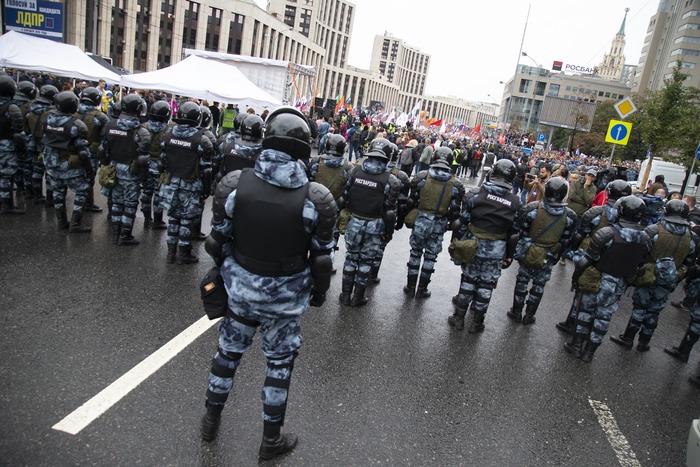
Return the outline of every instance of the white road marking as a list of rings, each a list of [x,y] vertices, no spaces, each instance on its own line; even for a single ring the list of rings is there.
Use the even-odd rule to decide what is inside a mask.
[[[589,398],[589,403],[593,409],[598,419],[599,423],[603,429],[607,437],[610,444],[615,452],[620,465],[624,467],[642,467],[635,454],[632,450],[626,438],[621,432],[613,415],[608,406],[602,402],[593,400]]]
[[[99,417],[174,357],[202,334],[220,320],[211,320],[205,315],[126,373],[51,428],[74,435],[78,433]]]

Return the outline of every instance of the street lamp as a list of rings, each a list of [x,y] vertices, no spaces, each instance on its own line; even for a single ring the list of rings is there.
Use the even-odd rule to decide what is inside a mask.
[[[534,109],[534,105],[536,92],[536,78],[533,81],[533,89],[531,102],[530,109],[528,115],[527,124],[526,128],[529,133],[530,129],[531,117]],[[539,72],[540,65],[530,56],[526,52],[522,51],[522,56],[526,57],[532,60]]]

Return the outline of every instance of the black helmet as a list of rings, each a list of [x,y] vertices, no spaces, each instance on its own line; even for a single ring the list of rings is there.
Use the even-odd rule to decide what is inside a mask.
[[[25,96],[30,100],[34,100],[38,94],[38,90],[36,86],[30,81],[20,81],[17,86],[17,91]]]
[[[0,76],[0,97],[9,99],[13,98],[17,90],[17,85],[11,77],[7,76]]]
[[[72,114],[78,111],[79,104],[79,100],[77,96],[71,91],[62,91],[55,95],[54,100],[57,110],[63,113],[68,114]]]
[[[43,85],[39,90],[39,97],[37,100],[48,104],[52,104],[54,103],[53,99],[59,92],[55,86],[51,85]]]
[[[606,187],[606,191],[609,200],[613,200],[614,201],[626,196],[632,195],[632,190],[630,185],[626,181],[618,179],[608,183]]]
[[[258,144],[263,136],[263,129],[265,124],[262,118],[254,113],[245,115],[240,124],[239,131],[242,141],[249,141]]]
[[[553,177],[548,180],[545,185],[543,200],[550,206],[562,206],[566,204],[564,201],[568,192],[568,185],[565,180],[559,177]]]
[[[233,122],[233,132],[240,134],[240,130],[242,123],[245,118],[247,114],[239,111],[236,115]]]
[[[98,88],[92,87],[87,87],[82,90],[80,100],[90,105],[99,106],[101,102],[102,98],[102,94]]]
[[[433,157],[433,161],[443,160],[449,163],[453,160],[454,156],[453,151],[449,147],[443,146],[439,146],[435,151]]]
[[[429,166],[432,168],[438,168],[446,170],[451,171],[451,169],[450,165],[446,160],[442,159],[437,159]]]
[[[112,117],[117,119],[120,115],[122,111],[122,102],[120,101],[116,101],[113,106],[112,109]]]
[[[392,157],[393,151],[390,141],[384,138],[375,138],[371,143],[368,150],[366,154],[367,157],[375,157],[384,159],[388,161]]]
[[[623,220],[634,223],[638,223],[643,217],[647,209],[645,202],[641,198],[630,195],[621,197],[616,204],[620,219]]]
[[[145,104],[143,100],[139,95],[135,94],[128,94],[121,99],[122,104],[121,109],[122,113],[132,116],[141,116],[146,108]]]
[[[308,159],[311,153],[310,138],[310,130],[306,119],[302,113],[296,108],[289,106],[282,106],[277,108],[268,115],[266,122],[265,136],[262,142],[263,149],[273,149],[285,152],[296,159]]]
[[[172,110],[170,104],[166,101],[160,100],[162,101],[157,101],[152,104],[149,110],[149,120],[161,122],[168,122],[172,115]]]
[[[503,186],[504,183],[510,187],[516,175],[517,171],[515,164],[508,159],[501,159],[494,164],[492,169],[487,176],[488,181]]]
[[[392,161],[397,160],[399,153],[400,152],[398,147],[399,146],[392,142],[390,142],[390,143],[392,150],[392,155],[391,159]]]
[[[672,223],[680,224],[685,225],[689,225],[688,218],[690,210],[688,205],[683,201],[678,199],[674,199],[668,201],[665,206],[664,211],[664,219]]]
[[[201,120],[202,116],[200,106],[193,102],[184,102],[178,109],[177,116],[173,119],[176,123],[181,124],[187,124],[191,126],[196,127],[200,125]]]
[[[212,124],[213,117],[211,111],[209,107],[200,105],[200,109],[202,116],[200,127],[204,128],[205,129],[210,129]]]
[[[344,156],[344,154],[347,144],[345,139],[342,135],[338,134],[333,134],[326,140],[326,153],[332,156],[336,156],[340,157]]]

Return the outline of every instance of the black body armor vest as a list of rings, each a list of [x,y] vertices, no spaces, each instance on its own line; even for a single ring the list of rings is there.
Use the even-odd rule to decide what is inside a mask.
[[[384,192],[386,184],[390,176],[390,172],[383,172],[379,174],[369,174],[364,172],[360,167],[353,172],[351,184],[349,191],[349,199],[348,208],[350,212],[364,218],[376,219],[382,216],[384,208],[384,203],[385,197]]]
[[[44,129],[44,134],[42,139],[42,143],[47,146],[60,149],[68,149],[72,141],[71,134],[71,129],[76,118],[71,117],[64,124],[55,126],[50,125],[47,123]]]
[[[166,155],[166,167],[168,172],[173,177],[178,177],[187,180],[194,180],[199,174],[199,156],[196,151],[196,143],[201,139],[202,131],[199,130],[191,136],[186,138],[175,137],[170,130],[164,137],[164,151]]]
[[[602,273],[606,273],[616,277],[636,276],[638,268],[643,262],[646,255],[646,251],[643,245],[637,243],[627,242],[613,226],[613,242],[609,249],[602,255],[595,267]]]
[[[490,233],[499,234],[505,234],[511,227],[514,221],[518,206],[517,198],[510,192],[503,196],[499,196],[488,193],[483,187],[475,201],[471,211],[471,219],[470,223],[479,229]]]
[[[256,155],[245,155],[237,152],[235,142],[232,142],[225,145],[222,152],[224,174],[232,172],[236,170],[241,170],[245,168],[254,168]]]
[[[105,138],[109,144],[110,152],[110,159],[115,162],[123,164],[130,164],[135,156],[134,132],[136,128],[129,130],[122,130],[117,125],[117,120],[112,120],[107,125],[105,131]]]

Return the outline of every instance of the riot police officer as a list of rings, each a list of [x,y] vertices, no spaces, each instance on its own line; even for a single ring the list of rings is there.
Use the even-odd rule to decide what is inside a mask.
[[[453,175],[449,161],[453,159],[453,151],[447,147],[440,147],[435,151],[434,162],[428,170],[419,172],[411,181],[410,206],[416,206],[418,211],[409,241],[411,250],[408,262],[407,284],[404,288],[404,293],[411,297],[426,298],[431,295],[428,288],[438,255],[442,251],[443,237],[450,223],[458,218],[465,192],[462,183]],[[421,268],[421,258],[423,263]]]
[[[552,268],[566,248],[575,228],[576,220],[576,213],[566,206],[565,198],[568,192],[567,182],[563,178],[555,177],[546,182],[542,201],[534,201],[525,206],[518,220],[520,236],[516,249],[515,259],[519,262],[512,309],[506,315],[516,322],[528,325],[535,323],[535,315],[543,295],[545,286],[551,276]],[[527,300],[527,308],[523,317],[522,310]],[[532,285],[528,295],[527,288],[531,281]]]
[[[650,240],[640,223],[646,211],[646,207],[643,199],[633,196],[625,196],[617,202],[618,220],[610,225],[599,229],[592,237],[583,257],[576,261],[572,284],[573,288],[587,287],[589,291],[584,291],[581,296],[575,331],[572,341],[565,344],[566,351],[585,362],[590,362],[608,329],[610,319],[618,307],[619,300],[626,290],[628,281],[636,277],[651,247]],[[584,278],[584,273],[595,276],[594,280],[588,279],[585,284],[578,279]]]
[[[26,116],[29,112],[29,107],[31,103],[36,97],[38,90],[32,82],[28,81],[20,81],[17,85],[17,90],[12,102],[18,106],[23,120],[24,126],[16,144],[17,162],[18,169],[15,176],[15,181],[18,191],[23,190],[25,199],[30,199],[34,198],[31,182],[32,166],[32,159],[27,149],[29,143],[30,133],[26,118]]]
[[[466,194],[459,219],[454,223],[453,228],[458,239],[474,240],[468,260],[453,257],[453,262],[461,266],[462,271],[459,294],[452,299],[456,309],[447,323],[458,331],[464,328],[465,315],[470,305],[474,315],[468,331],[473,334],[483,332],[485,316],[492,295],[492,291],[501,275],[501,270],[510,266],[518,238],[515,219],[520,207],[520,202],[512,193],[512,184],[517,169],[511,160],[503,159],[495,163],[487,178],[480,188],[473,189]]]
[[[164,165],[164,180],[160,187],[161,205],[168,210],[169,222],[166,241],[168,250],[166,263],[189,264],[198,262],[198,258],[192,254],[191,228],[201,210],[200,198],[212,182],[211,161],[213,146],[210,140],[199,127],[202,116],[200,106],[193,102],[187,102],[180,106],[174,120],[177,124],[163,136],[162,151],[161,157]]]
[[[310,156],[309,128],[302,114],[296,108],[284,106],[269,113],[263,148],[253,169],[230,172],[218,184],[213,204],[212,232],[206,243],[207,251],[219,266],[228,296],[228,312],[219,326],[219,348],[212,361],[206,400],[207,411],[202,421],[202,438],[211,442],[216,436],[222,412],[232,387],[235,374],[244,353],[250,349],[255,333],[259,329],[267,362],[266,378],[262,392],[264,431],[259,453],[261,460],[270,459],[294,449],[298,438],[293,434],[281,434],[295,359],[302,342],[300,332],[301,316],[308,306],[322,306],[330,281],[332,264],[330,259],[337,208],[330,192],[320,184],[308,181],[303,164]]]
[[[15,82],[8,76],[0,76],[0,214],[25,214],[24,210],[14,205],[12,194],[14,178],[18,168],[17,151],[18,145],[22,145],[21,133],[24,127],[24,123],[20,109],[12,100],[17,90]]]
[[[208,138],[212,145],[212,154],[210,155],[212,167],[208,171],[213,175],[216,170],[214,165],[218,158],[217,149],[218,151],[217,139],[211,130],[212,124],[212,114],[210,109],[206,106],[200,105],[200,111],[202,116],[199,128],[204,136]],[[204,241],[207,237],[201,230],[203,208],[207,198],[215,190],[216,181],[213,176],[207,176],[208,186],[204,186],[200,198],[200,207],[199,212],[193,221],[191,227],[191,240]]]
[[[393,235],[396,221],[396,203],[400,186],[398,179],[386,170],[391,149],[387,140],[383,138],[375,138],[370,145],[366,157],[360,165],[353,167],[345,187],[344,193],[339,201],[339,207],[348,209],[350,215],[345,232],[346,255],[343,269],[342,290],[339,299],[342,305],[357,307],[365,305],[368,300],[365,293],[374,261],[380,250],[382,241],[389,242]]]
[[[43,132],[48,112],[54,109],[54,98],[59,92],[55,86],[51,85],[43,85],[39,90],[39,96],[29,105],[29,113],[26,115],[27,123],[31,136],[28,140],[27,152],[31,154],[32,164],[32,190],[35,196],[34,201],[35,204],[40,204],[45,202],[45,207],[53,207],[53,195],[50,180],[46,175],[46,196],[43,195],[44,189],[45,167],[42,155],[43,151]]]
[[[82,224],[83,214],[83,208],[88,196],[89,186],[88,180],[93,176],[93,168],[90,158],[87,126],[79,119],[74,116],[78,109],[79,103],[78,97],[72,91],[62,91],[55,96],[56,109],[48,114],[43,132],[42,144],[44,145],[43,158],[47,173],[52,185],[54,205],[59,229],[68,229],[70,233],[85,233],[90,232],[91,228]],[[65,202],[68,187],[75,191],[74,205],[70,223],[68,223]]]
[[[140,189],[140,182],[144,179],[148,169],[148,156],[151,137],[148,131],[140,125],[140,117],[145,110],[145,102],[136,94],[127,94],[121,101],[121,111],[118,118],[111,120],[107,125],[103,134],[103,138],[98,157],[102,165],[112,164],[116,169],[116,182],[110,193],[111,207],[111,219],[114,238],[114,244],[121,246],[132,246],[140,243],[133,235],[133,228],[139,201]]]
[[[664,309],[669,295],[678,286],[680,272],[685,271],[695,263],[698,242],[696,234],[690,231],[690,225],[688,221],[689,207],[683,200],[668,200],[664,208],[664,217],[657,223],[649,226],[644,230],[651,240],[652,248],[645,262],[644,275],[637,278],[633,295],[633,309],[625,332],[617,337],[612,336],[611,340],[625,348],[632,349],[635,337],[639,331],[637,350],[644,352],[650,349],[649,342],[657,326],[660,312]]]
[[[255,114],[241,114],[241,118],[234,132],[219,146],[219,150],[221,159],[220,168],[220,176],[222,177],[231,172],[245,168],[250,168],[254,167],[256,158],[262,150],[262,140],[264,123],[261,117]],[[237,139],[232,136],[236,134],[240,135]]]
[[[104,210],[94,203],[94,192],[95,174],[97,170],[97,155],[101,141],[102,130],[106,127],[109,122],[109,117],[99,109],[102,100],[102,96],[99,90],[93,87],[83,89],[80,98],[80,104],[78,110],[81,119],[86,125],[88,129],[88,138],[90,153],[90,157],[93,168],[92,177],[88,180],[90,187],[88,194],[88,198],[85,204],[84,211],[100,213]]]
[[[575,262],[582,257],[590,242],[592,236],[600,229],[616,222],[618,213],[615,206],[617,201],[622,197],[631,195],[632,191],[630,185],[626,182],[622,180],[615,180],[608,183],[605,188],[607,197],[607,203],[603,206],[595,206],[588,209],[583,215],[576,233],[572,238],[571,247],[574,252],[573,259]],[[572,304],[567,314],[566,320],[558,323],[555,327],[566,334],[573,335],[576,327],[576,319],[577,311],[580,305],[582,290],[579,288],[573,299]]]
[[[158,185],[162,169],[161,154],[161,145],[165,130],[169,127],[173,109],[167,101],[161,100],[153,103],[148,111],[148,121],[141,125],[150,133],[151,141],[149,147],[148,174],[143,184],[143,189],[141,199],[141,209],[144,216],[144,226],[150,227],[155,230],[163,230],[168,228],[163,219],[163,208],[160,204]]]

